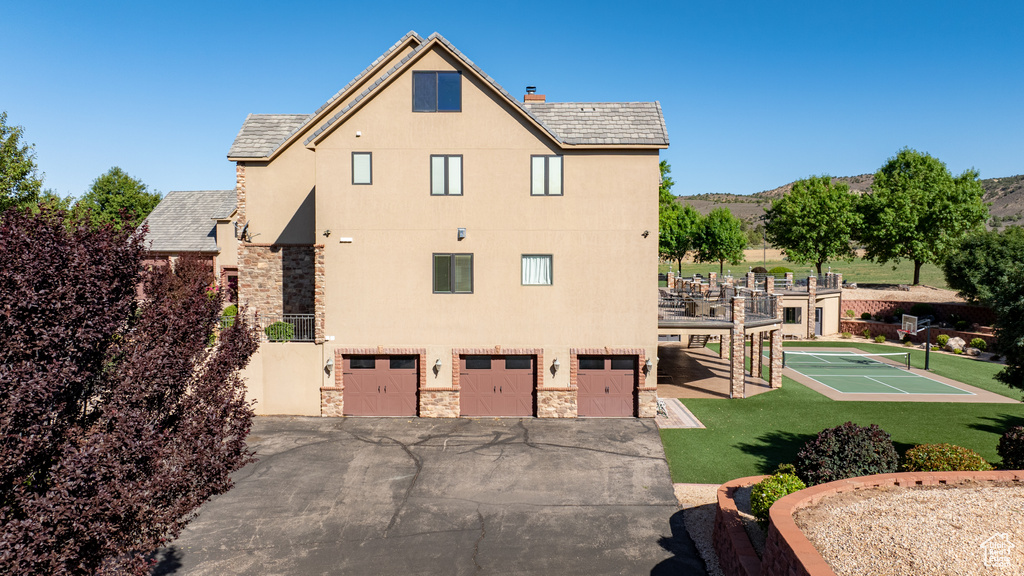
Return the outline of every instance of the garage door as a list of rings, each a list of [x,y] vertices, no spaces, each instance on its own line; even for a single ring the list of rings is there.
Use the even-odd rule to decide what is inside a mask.
[[[344,415],[361,416],[417,416],[418,356],[353,355],[344,357],[343,378],[344,385],[343,400]]]
[[[638,356],[584,356],[580,355],[578,359],[577,385],[578,389],[577,404],[579,416],[600,417],[634,417],[634,401],[637,376]]]
[[[534,386],[536,371],[536,361],[534,356],[465,355],[460,357],[460,410],[462,416],[532,416],[534,412]]]

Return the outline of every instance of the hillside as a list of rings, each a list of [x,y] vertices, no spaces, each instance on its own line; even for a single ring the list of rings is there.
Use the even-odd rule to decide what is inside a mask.
[[[725,194],[706,194],[677,197],[681,203],[688,203],[701,213],[705,214],[718,207],[728,208],[733,215],[748,222],[752,222],[759,218],[770,205],[772,200],[779,198],[791,190],[793,182],[779,187],[747,195]],[[990,213],[1002,223],[1017,224],[1024,224],[1024,175],[985,179],[980,181],[985,191],[984,201],[990,203]],[[849,185],[852,190],[859,193],[869,193],[874,174],[863,174],[858,176],[834,177],[832,182],[843,182]]]

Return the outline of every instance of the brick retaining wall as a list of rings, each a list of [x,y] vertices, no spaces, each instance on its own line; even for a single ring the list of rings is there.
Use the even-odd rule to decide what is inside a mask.
[[[766,546],[761,563],[761,573],[765,576],[835,576],[834,572],[797,526],[793,517],[797,510],[815,504],[827,495],[861,489],[895,486],[931,486],[960,483],[966,481],[1005,481],[1024,482],[1024,471],[992,471],[988,472],[910,472],[872,475],[836,481],[811,487],[786,496],[778,500],[769,511],[770,523]],[[720,566],[727,565],[719,551]]]
[[[850,332],[855,340],[862,337],[864,329],[870,329],[873,338],[878,335],[885,335],[888,340],[899,341],[897,330],[901,329],[901,325],[872,321],[843,319],[840,323],[840,332]],[[981,338],[991,347],[998,339],[991,333],[956,331],[956,330],[933,327],[930,332],[933,343],[938,335],[945,334],[951,338],[960,336],[968,345],[973,338]],[[911,341],[918,343],[923,343],[927,332],[922,332],[916,336],[911,336]]]
[[[730,481],[720,486],[717,495],[717,506],[712,537],[714,550],[718,557],[720,568],[725,576],[758,576],[762,574],[762,561],[757,555],[747,534],[735,503],[734,496],[737,489],[758,483],[768,476],[751,476]]]
[[[863,300],[843,299],[841,314],[845,319],[847,310],[854,310],[855,318],[859,318],[865,312],[875,315],[881,315],[892,316],[897,308],[908,315],[915,302],[909,301],[875,300]],[[954,314],[972,324],[976,323],[985,326],[990,326],[995,320],[995,313],[987,307],[964,304],[946,303],[924,303],[933,307],[939,319],[947,319],[950,315]]]

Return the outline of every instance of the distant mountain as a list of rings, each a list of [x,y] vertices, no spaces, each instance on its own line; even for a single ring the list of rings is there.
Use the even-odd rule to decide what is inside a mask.
[[[728,208],[734,216],[752,223],[762,216],[773,200],[781,197],[792,189],[793,182],[779,187],[747,195],[725,194],[705,194],[677,197],[681,203],[688,203],[701,213],[706,214],[718,207]],[[985,191],[984,201],[990,203],[990,212],[1000,223],[1024,225],[1024,174],[1010,177],[983,179],[981,183]],[[832,182],[843,182],[849,185],[852,190],[858,193],[869,193],[874,178],[874,174],[863,174],[858,176],[834,177]]]

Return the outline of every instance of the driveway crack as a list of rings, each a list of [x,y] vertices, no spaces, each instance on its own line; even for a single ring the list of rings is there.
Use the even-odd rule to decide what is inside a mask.
[[[415,463],[416,470],[401,500],[396,507],[391,519],[383,533],[383,537],[386,538],[390,530],[396,523],[401,512],[405,506],[413,489],[417,482],[423,467],[422,459],[412,452],[412,450],[405,444],[391,437],[384,436],[383,438],[393,442],[403,449],[406,453]]]
[[[484,518],[478,507],[477,508],[477,513],[480,525],[480,534],[474,545],[472,559],[476,568],[476,573],[480,573],[483,569],[481,564],[479,563],[478,558],[480,544],[486,535],[485,523]]]

